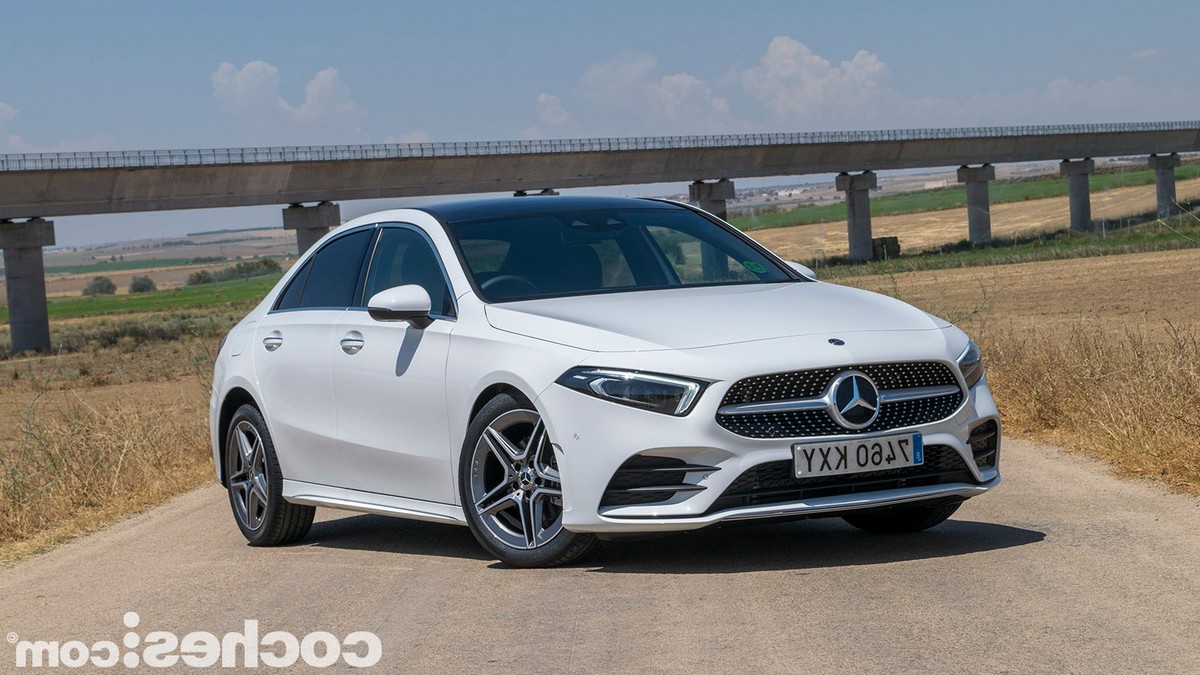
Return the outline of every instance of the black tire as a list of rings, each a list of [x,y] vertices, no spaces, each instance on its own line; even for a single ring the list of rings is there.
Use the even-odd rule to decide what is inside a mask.
[[[283,499],[283,480],[273,442],[261,413],[253,405],[247,404],[237,409],[226,430],[225,463],[225,480],[235,522],[251,546],[276,546],[292,543],[304,537],[310,529],[315,515],[315,507],[289,503]],[[249,471],[245,471],[246,463],[240,461],[242,451],[238,436],[248,441],[251,427],[261,445],[261,451],[253,444]],[[265,487],[266,499],[261,498],[260,487]],[[247,478],[253,474],[255,479]]]
[[[958,509],[962,502],[957,503],[897,508],[885,510],[847,514],[842,518],[848,523],[867,532],[883,534],[896,534],[913,533],[925,530],[940,524],[952,516]]]
[[[480,544],[492,555],[507,564],[518,567],[550,567],[568,564],[581,559],[595,550],[599,542],[594,535],[574,533],[560,527],[554,535],[544,543],[528,548],[519,548],[507,543],[494,533],[495,521],[485,525],[484,518],[494,518],[479,514],[474,496],[473,476],[481,475],[486,467],[481,467],[478,473],[473,473],[477,462],[476,452],[487,429],[507,415],[530,415],[540,421],[540,417],[532,405],[509,394],[500,394],[489,401],[471,422],[466,435],[460,459],[459,486],[463,509],[472,533]],[[523,449],[528,453],[539,428],[534,424],[531,435]],[[530,461],[537,462],[536,448]],[[490,461],[485,456],[480,462]],[[543,438],[543,442],[548,445],[548,439]]]

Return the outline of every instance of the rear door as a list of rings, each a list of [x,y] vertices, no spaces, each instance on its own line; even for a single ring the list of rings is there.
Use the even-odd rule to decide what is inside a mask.
[[[367,271],[361,308],[344,313],[336,329],[340,347],[333,354],[334,395],[337,401],[337,432],[348,479],[347,488],[442,503],[454,503],[445,372],[455,313],[454,299],[440,259],[430,239],[416,226],[382,224]],[[406,284],[421,285],[430,294],[434,323],[420,330],[405,322],[378,322],[365,311],[366,300],[379,291]]]
[[[288,479],[336,486],[343,479],[340,464],[337,460],[336,421],[332,367],[333,352],[337,349],[336,330],[338,322],[356,302],[366,251],[374,236],[374,228],[353,231],[329,241],[296,273],[270,312],[257,325],[253,350],[255,369],[266,415],[283,473]]]

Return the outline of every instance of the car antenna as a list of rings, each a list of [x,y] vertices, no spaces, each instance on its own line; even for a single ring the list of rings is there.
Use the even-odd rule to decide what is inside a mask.
[[[527,190],[518,190],[514,192],[514,197],[539,196],[558,196],[559,192],[549,188],[545,188],[531,195]]]

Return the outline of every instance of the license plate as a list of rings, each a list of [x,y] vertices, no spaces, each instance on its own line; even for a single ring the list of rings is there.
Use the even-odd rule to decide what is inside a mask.
[[[795,477],[801,478],[849,474],[914,466],[924,464],[922,434],[903,434],[814,443],[793,444]]]

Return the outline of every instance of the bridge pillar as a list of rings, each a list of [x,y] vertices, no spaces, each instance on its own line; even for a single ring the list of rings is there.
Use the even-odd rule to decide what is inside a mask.
[[[856,175],[842,173],[836,177],[836,189],[845,192],[846,196],[849,248],[849,260],[854,261],[863,261],[872,260],[873,252],[869,191],[877,186],[877,177],[873,171],[866,171]]]
[[[1095,170],[1095,162],[1089,158],[1075,161],[1063,160],[1060,164],[1060,175],[1068,176],[1069,181],[1068,190],[1070,213],[1070,229],[1078,231],[1092,231],[1092,222],[1090,204],[1090,194],[1089,177]]]
[[[966,191],[968,215],[969,239],[972,244],[983,244],[991,241],[991,230],[989,192],[989,181],[994,180],[996,175],[994,167],[988,163],[978,167],[961,166],[956,173],[958,182],[966,184]]]
[[[1150,155],[1148,162],[1149,167],[1155,171],[1157,204],[1157,214],[1161,218],[1181,212],[1176,202],[1175,168],[1181,165],[1180,157],[1176,152],[1168,155]]]
[[[689,201],[696,205],[701,209],[723,220],[727,220],[727,201],[735,198],[735,188],[733,182],[727,179],[721,179],[714,182],[695,181],[689,187]]]
[[[734,199],[736,194],[734,183],[726,178],[713,182],[695,181],[689,185],[689,201],[705,211],[723,220],[728,219],[727,201]],[[727,259],[711,246],[703,245],[701,249],[701,263],[705,279],[717,280],[730,277],[727,267]]]
[[[283,227],[287,230],[295,230],[297,239],[297,255],[301,255],[306,251],[331,229],[341,224],[339,204],[323,201],[314,206],[304,206],[300,204],[293,204],[282,210],[283,216]]]
[[[3,250],[5,277],[10,326],[11,348],[14,353],[30,351],[47,351],[51,349],[42,247],[55,245],[53,222],[38,217],[18,223],[0,219],[0,246]]]

